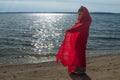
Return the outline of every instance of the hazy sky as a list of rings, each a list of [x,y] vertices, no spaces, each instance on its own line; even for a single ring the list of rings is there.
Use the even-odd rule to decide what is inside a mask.
[[[91,12],[111,12],[120,13],[120,0],[0,0],[0,12],[76,12],[78,8],[82,5],[86,6],[89,10]]]

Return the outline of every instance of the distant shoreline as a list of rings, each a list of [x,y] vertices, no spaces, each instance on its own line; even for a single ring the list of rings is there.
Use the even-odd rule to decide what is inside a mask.
[[[0,14],[17,14],[30,13],[52,13],[50,14],[54,13],[60,14],[58,13],[66,14],[77,14],[77,12],[0,12]],[[92,14],[120,14],[120,13],[116,13],[108,12],[89,12]]]

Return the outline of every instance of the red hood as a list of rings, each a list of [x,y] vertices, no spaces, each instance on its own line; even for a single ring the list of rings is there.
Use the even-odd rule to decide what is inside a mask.
[[[81,8],[83,12],[81,20],[82,23],[91,23],[92,20],[89,13],[87,8],[83,6],[81,6]]]

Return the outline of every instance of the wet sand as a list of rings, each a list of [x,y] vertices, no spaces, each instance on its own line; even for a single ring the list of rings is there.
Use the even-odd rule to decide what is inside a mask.
[[[44,62],[46,63],[26,64],[21,64],[6,66],[1,66],[0,69],[0,80],[71,80],[68,75],[67,70],[67,68],[62,66],[60,63],[58,64],[55,62]],[[90,57],[87,58],[87,73],[91,78],[93,80],[120,80],[120,54],[112,54],[108,55],[102,55],[98,56]]]

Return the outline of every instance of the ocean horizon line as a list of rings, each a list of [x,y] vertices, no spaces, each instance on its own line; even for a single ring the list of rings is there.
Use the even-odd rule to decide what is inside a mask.
[[[77,12],[0,12],[0,14],[9,14],[13,13],[11,14],[22,13],[55,13],[60,14],[58,13],[69,14],[77,14]],[[108,12],[90,12],[90,14],[120,14],[120,13]]]

